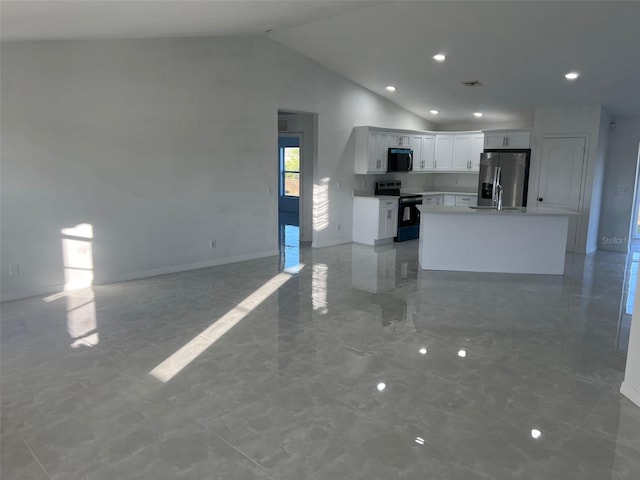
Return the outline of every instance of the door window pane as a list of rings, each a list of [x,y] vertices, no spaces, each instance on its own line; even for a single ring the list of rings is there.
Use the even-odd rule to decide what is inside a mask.
[[[299,197],[299,173],[287,172],[286,171],[284,181],[284,192],[286,196],[290,196]]]
[[[300,160],[299,161],[300,151],[299,147],[285,147],[285,163],[284,167],[285,171],[290,171],[299,172]]]
[[[290,197],[299,197],[300,187],[299,189],[300,166],[300,147],[285,147],[281,150],[282,172],[282,195]]]

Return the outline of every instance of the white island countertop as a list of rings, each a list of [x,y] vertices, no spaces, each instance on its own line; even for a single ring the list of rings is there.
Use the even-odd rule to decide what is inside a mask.
[[[486,215],[516,215],[520,216],[524,215],[528,216],[537,215],[535,216],[546,215],[558,215],[563,216],[577,215],[577,213],[567,210],[557,208],[543,207],[510,208],[499,210],[488,208],[473,208],[469,206],[447,206],[425,205],[418,205],[418,208],[421,213],[446,214]]]
[[[576,213],[556,208],[531,208],[512,210],[473,209],[468,206],[436,206],[420,205],[419,263],[422,269],[479,272],[541,274],[563,275],[569,218]]]

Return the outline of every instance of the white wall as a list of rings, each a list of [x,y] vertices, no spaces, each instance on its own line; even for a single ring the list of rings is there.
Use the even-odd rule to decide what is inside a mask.
[[[594,106],[542,108],[535,110],[534,119],[534,137],[532,147],[532,153],[530,175],[530,185],[528,203],[534,206],[540,172],[540,139],[546,135],[583,135],[587,137],[587,142],[582,184],[582,192],[580,204],[580,212],[577,224],[577,242],[576,251],[580,253],[591,253],[597,249],[597,237],[600,215],[600,201],[604,175],[606,145],[609,117],[599,104]]]
[[[316,247],[350,240],[353,157],[347,146],[354,124],[377,124],[414,129],[428,128],[427,122],[264,37],[256,38],[209,38],[134,40],[25,42],[1,43],[2,159],[1,279],[3,300],[60,290],[64,281],[61,229],[83,223],[94,225],[93,260],[96,282],[107,282],[273,254],[277,251],[277,169],[273,157],[277,149],[277,109],[318,112],[318,153],[314,186],[328,210],[313,238]],[[20,263],[20,276],[8,277],[8,264]],[[217,248],[209,249],[209,239],[217,240]]]
[[[600,218],[599,249],[627,252],[630,222],[633,209],[634,190],[638,157],[638,151],[640,144],[640,117],[615,117],[611,119],[616,124],[615,129],[610,129],[602,207]]]

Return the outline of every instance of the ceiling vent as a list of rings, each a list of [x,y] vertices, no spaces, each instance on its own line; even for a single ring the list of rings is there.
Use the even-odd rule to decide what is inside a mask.
[[[472,80],[474,81],[463,81],[462,84],[467,87],[477,87],[482,86],[482,84],[481,82],[477,80]]]

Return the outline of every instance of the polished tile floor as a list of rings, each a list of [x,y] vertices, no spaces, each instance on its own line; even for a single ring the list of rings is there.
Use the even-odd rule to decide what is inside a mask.
[[[591,256],[568,255],[565,277],[418,271],[417,244],[413,241],[376,249],[359,245],[297,250],[299,262],[276,257],[110,285],[2,304],[2,479],[279,479],[283,480],[398,479],[537,479],[640,479],[640,409],[618,394],[625,363],[625,339],[618,321],[629,285],[625,255],[601,252]]]

